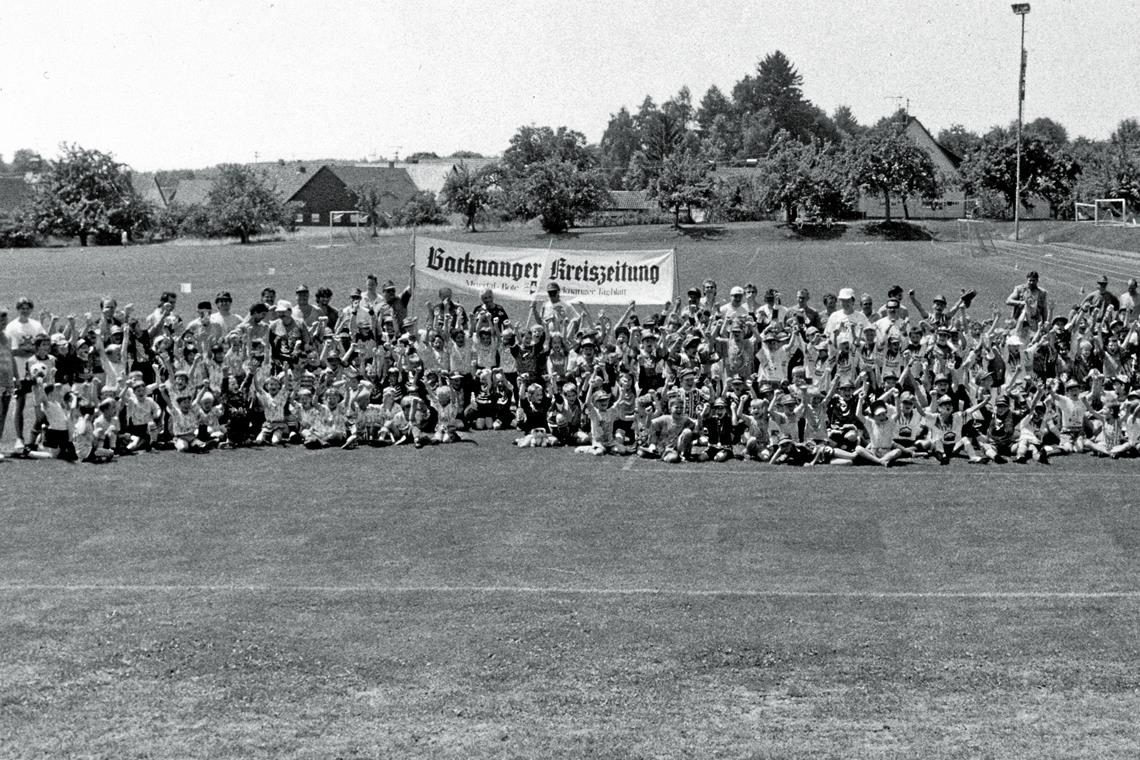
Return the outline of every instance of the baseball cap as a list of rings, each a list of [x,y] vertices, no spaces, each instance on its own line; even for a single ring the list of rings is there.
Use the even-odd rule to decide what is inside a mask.
[[[730,296],[740,295],[744,295],[744,289],[739,286],[733,286],[730,290]]]
[[[846,287],[848,288],[842,288],[838,293],[838,299],[843,300],[855,300],[855,294],[852,288]]]
[[[687,297],[701,297],[701,290],[695,287],[687,289]]]
[[[350,298],[354,299],[358,299],[362,298],[362,292],[360,288],[354,288],[350,294]]]
[[[932,299],[933,303],[941,303],[945,305],[947,302],[946,296],[939,294]]]
[[[197,305],[197,310],[206,310],[208,311],[212,309],[212,304],[208,301],[200,301]]]
[[[387,291],[392,291],[396,290],[396,285],[392,280],[388,280],[383,284],[382,290]]]
[[[557,282],[553,282],[547,285],[546,291],[551,292],[555,292],[560,291],[560,287]]]
[[[900,302],[896,299],[892,298],[885,303],[888,308],[896,308],[900,306]]]
[[[295,293],[309,293],[310,291],[308,285],[300,284],[296,289]]]
[[[1103,275],[1097,280],[1098,285],[1099,284],[1108,284],[1109,280],[1108,280],[1107,276]]]
[[[277,302],[275,306],[275,311],[291,311],[293,307],[291,303],[287,300],[282,299]]]

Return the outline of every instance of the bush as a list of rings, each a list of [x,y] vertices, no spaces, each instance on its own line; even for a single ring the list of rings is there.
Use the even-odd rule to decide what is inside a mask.
[[[448,220],[444,211],[436,200],[435,195],[429,191],[422,191],[417,193],[400,208],[393,213],[390,219],[392,226],[404,227],[447,224]]]
[[[0,248],[17,248],[34,247],[37,243],[37,237],[33,227],[20,217],[8,217],[0,216]]]
[[[869,236],[883,237],[888,240],[897,241],[930,241],[934,239],[933,235],[923,227],[905,221],[889,220],[891,221],[874,222],[864,225],[863,232]]]

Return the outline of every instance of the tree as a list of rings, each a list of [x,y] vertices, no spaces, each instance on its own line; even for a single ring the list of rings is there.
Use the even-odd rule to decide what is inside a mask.
[[[1026,138],[1022,140],[1021,159],[1021,201],[1024,208],[1033,209],[1031,197],[1038,196],[1048,200],[1054,217],[1063,214],[1070,203],[1076,182],[1081,174],[1081,166],[1068,154],[1037,139]],[[1017,145],[1015,139],[995,140],[987,137],[985,144],[971,155],[961,166],[967,192],[974,194],[990,191],[1000,194],[1006,201],[1006,209],[1012,209],[1016,199]]]
[[[40,171],[45,165],[44,159],[36,151],[24,148],[16,150],[12,160],[8,167],[8,171],[14,174],[25,174],[30,172],[34,173]]]
[[[967,129],[962,124],[954,124],[950,127],[940,131],[936,139],[941,146],[959,158],[964,158],[982,146],[983,140],[981,136]]]
[[[417,163],[421,160],[427,160],[438,159],[440,158],[436,153],[428,151],[419,151],[407,156],[405,160],[409,163]]]
[[[449,155],[448,158],[465,159],[481,159],[485,157],[482,154],[474,151],[466,150],[456,150]]]
[[[352,197],[356,210],[365,215],[369,218],[372,237],[377,237],[382,216],[380,208],[386,198],[398,200],[397,196],[389,190],[382,188],[380,184],[374,181],[362,181],[347,187],[348,192]]]
[[[623,186],[622,179],[628,170],[631,159],[640,146],[640,139],[632,116],[626,108],[622,107],[617,114],[612,114],[599,146],[602,165],[608,179],[608,186],[617,189]]]
[[[849,176],[852,184],[866,192],[883,197],[885,205],[885,217],[888,222],[891,218],[891,196],[900,197],[904,202],[904,215],[907,211],[904,200],[911,195],[931,199],[941,194],[942,184],[929,154],[917,146],[898,125],[888,124],[874,130],[866,136],[852,142],[849,152]]]
[[[32,215],[39,233],[79,237],[80,246],[86,246],[91,235],[131,233],[151,215],[150,207],[138,197],[131,184],[127,167],[113,159],[113,155],[71,144],[63,144],[58,159],[49,162],[33,186]]]
[[[610,205],[610,197],[601,171],[581,168],[572,162],[552,157],[540,162],[529,165],[524,172],[512,177],[508,191],[509,205],[516,214],[528,217],[538,217],[544,230],[553,233],[561,233],[570,228],[576,219]]]
[[[803,78],[782,51],[776,50],[759,62],[755,78],[748,74],[733,87],[733,100],[738,111],[745,118],[764,110],[774,124],[773,137],[781,128],[802,142],[807,142],[813,139],[834,139],[838,134],[825,114],[804,98],[802,92]]]
[[[714,183],[709,173],[709,162],[694,151],[685,150],[674,153],[666,157],[663,161],[658,174],[649,188],[649,196],[656,199],[661,209],[673,212],[675,228],[680,226],[680,211],[709,206],[714,198]]]
[[[430,225],[439,225],[447,223],[447,217],[431,191],[419,191],[394,212],[391,219],[393,225],[399,227],[410,227]]]
[[[237,236],[242,244],[249,244],[251,235],[264,231],[269,232],[291,223],[291,211],[278,194],[270,179],[262,172],[254,168],[238,164],[224,164],[219,166],[219,174],[207,196],[204,208],[211,230],[215,234]]]
[[[1058,147],[1067,145],[1069,141],[1067,129],[1059,123],[1047,117],[1039,117],[1023,125],[1022,136],[1039,140],[1048,145]]]
[[[563,126],[555,130],[550,127],[538,127],[531,125],[520,127],[510,141],[510,145],[502,156],[502,167],[509,172],[522,172],[530,165],[553,159],[570,163],[582,170],[596,165],[596,158],[589,148],[585,137],[582,133]]]
[[[807,144],[801,143],[786,131],[781,131],[776,137],[768,154],[760,164],[758,174],[758,200],[761,208],[770,212],[783,211],[787,223],[795,223],[802,208],[814,216],[830,219],[841,217],[849,210],[853,202],[844,156],[833,144],[817,140]]]
[[[835,128],[842,139],[861,136],[866,133],[867,128],[859,124],[850,107],[845,105],[839,105],[832,115],[831,120]]]
[[[446,208],[449,212],[463,215],[465,219],[465,229],[476,232],[476,215],[490,204],[492,199],[491,190],[499,171],[498,167],[489,166],[473,171],[462,161],[446,178],[441,194]]]
[[[730,119],[736,115],[731,100],[715,85],[711,85],[699,104],[695,117],[700,131],[704,133],[712,129],[718,118],[722,117]]]

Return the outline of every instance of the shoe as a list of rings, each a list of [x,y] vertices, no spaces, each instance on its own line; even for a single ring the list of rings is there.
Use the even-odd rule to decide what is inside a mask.
[[[965,308],[969,308],[972,302],[977,294],[976,290],[972,289],[964,292],[961,297],[961,300]]]
[[[1027,463],[1028,459],[1028,457],[1023,455],[1024,456],[1019,456],[1014,460],[1018,464],[1023,464]]]
[[[950,464],[951,458],[949,454],[943,453],[939,455],[939,464],[944,466]]]
[[[1050,463],[1049,455],[1043,450],[1038,453],[1037,461],[1041,464],[1045,465],[1049,465]]]

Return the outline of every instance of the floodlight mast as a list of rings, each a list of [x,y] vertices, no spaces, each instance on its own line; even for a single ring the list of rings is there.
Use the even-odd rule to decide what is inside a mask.
[[[1020,61],[1016,147],[1015,207],[1015,241],[1019,241],[1020,213],[1022,128],[1023,106],[1025,91],[1026,62],[1027,58],[1024,41],[1025,37],[1025,17],[1030,11],[1030,3],[1016,3],[1011,5],[1013,12],[1021,18]]]

